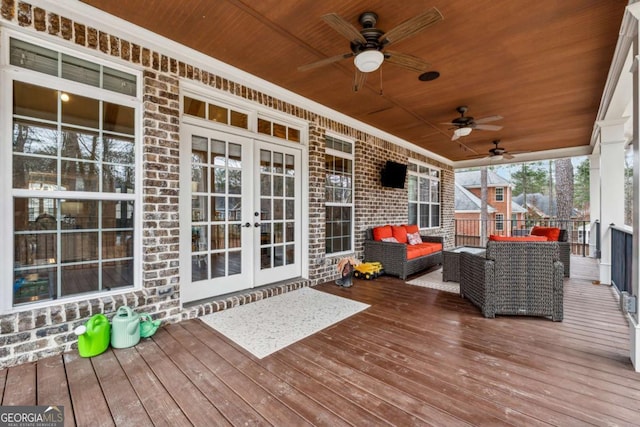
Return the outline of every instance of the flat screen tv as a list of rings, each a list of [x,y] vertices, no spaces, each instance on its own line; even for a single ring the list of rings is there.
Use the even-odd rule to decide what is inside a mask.
[[[384,167],[381,171],[381,184],[383,187],[400,188],[404,188],[407,170],[407,165],[399,163],[392,161],[387,161]]]

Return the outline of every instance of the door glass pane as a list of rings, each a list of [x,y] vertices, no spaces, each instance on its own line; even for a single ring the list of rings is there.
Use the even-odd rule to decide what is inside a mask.
[[[226,143],[223,141],[215,140],[211,142],[211,160],[212,164],[219,166],[226,166]]]
[[[282,197],[284,195],[283,180],[283,176],[277,175],[273,177],[273,195],[276,196]]]
[[[288,197],[294,197],[295,195],[295,179],[292,177],[286,177],[286,192],[285,196]]]
[[[295,200],[286,200],[286,208],[285,210],[286,214],[285,219],[290,220],[295,219]]]
[[[229,181],[229,185],[228,194],[241,194],[242,178],[242,170],[229,170],[229,175],[228,179]]]
[[[284,248],[281,246],[277,246],[275,247],[274,248],[274,257],[273,259],[274,267],[280,266],[284,265]]]
[[[272,219],[271,203],[271,199],[263,198],[262,197],[261,202],[260,219],[263,220],[268,220]]]
[[[226,228],[225,225],[211,225],[211,249],[225,249],[226,246],[225,241],[225,232]]]
[[[196,222],[205,221],[209,221],[209,214],[207,210],[207,196],[191,196],[191,221]]]
[[[271,268],[271,247],[264,247],[266,248],[261,248],[261,259],[260,261],[261,269],[266,269]]]
[[[211,208],[212,216],[211,221],[217,222],[226,220],[226,196],[216,196],[211,198],[212,204]]]
[[[281,153],[274,152],[273,155],[273,165],[274,169],[273,172],[277,174],[283,174],[284,169],[283,158],[283,154]]]
[[[214,169],[213,167],[212,184],[213,192],[218,193],[224,193],[226,188],[226,168],[215,167]]]
[[[260,195],[263,196],[270,196],[271,194],[271,175],[263,174],[261,174],[260,181]]]
[[[225,276],[226,268],[226,253],[212,253],[211,256],[211,278],[223,277]]]
[[[240,224],[229,224],[229,234],[228,238],[229,242],[229,248],[241,248],[241,234],[242,228]]]
[[[241,251],[231,251],[233,252],[229,252],[229,276],[239,274],[242,272],[241,269]]]
[[[242,205],[240,197],[229,197],[228,204],[228,209],[227,216],[230,221],[241,221],[242,217],[241,216],[241,211]]]
[[[271,172],[271,154],[269,151],[265,150],[261,150],[260,153],[260,168],[261,172],[267,172],[267,173]]]

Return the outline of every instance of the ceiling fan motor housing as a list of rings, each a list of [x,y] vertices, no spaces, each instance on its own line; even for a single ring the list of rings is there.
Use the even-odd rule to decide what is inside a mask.
[[[382,30],[375,28],[378,16],[375,12],[364,12],[359,16],[359,21],[363,28],[360,31],[367,43],[355,42],[351,42],[351,51],[356,54],[366,50],[381,50],[382,48],[380,41],[380,37],[385,33]]]

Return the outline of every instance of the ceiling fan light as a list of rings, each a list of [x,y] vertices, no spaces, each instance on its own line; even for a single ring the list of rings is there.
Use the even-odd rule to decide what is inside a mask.
[[[456,129],[455,128],[454,135],[456,135],[458,137],[467,136],[471,133],[472,129],[471,127],[461,127]]]
[[[384,59],[384,55],[380,51],[376,50],[366,50],[355,56],[354,61],[355,65],[361,72],[366,73],[374,71],[378,69],[382,63]]]

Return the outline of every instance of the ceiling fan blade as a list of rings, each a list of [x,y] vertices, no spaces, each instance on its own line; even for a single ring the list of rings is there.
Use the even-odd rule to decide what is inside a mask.
[[[354,81],[354,89],[353,87],[354,92],[357,92],[364,87],[364,86],[367,76],[368,73],[364,73],[360,71],[360,70],[356,68],[355,72]]]
[[[484,130],[497,131],[501,130],[504,127],[502,126],[495,125],[477,124],[477,121],[476,124],[474,127],[474,129]]]
[[[364,44],[368,43],[367,42],[363,35],[351,24],[339,15],[334,13],[331,13],[326,15],[322,16],[322,19],[337,32],[352,42],[358,42]]]
[[[380,40],[383,46],[389,44],[398,42],[413,35],[442,20],[443,17],[439,10],[434,7],[416,16],[405,21],[384,34],[383,35]]]
[[[478,124],[487,123],[503,119],[503,117],[499,115],[493,115],[495,116],[490,116],[481,118],[476,120],[473,120]]]
[[[388,51],[388,50],[384,52],[386,61],[392,64],[414,71],[419,72],[423,72],[429,69],[430,65],[429,63],[418,57],[409,54],[393,51]]]
[[[351,53],[347,53],[327,58],[314,62],[304,65],[298,67],[298,71],[306,71],[315,68],[331,64],[340,60],[349,58],[354,56],[354,54],[350,52]]]
[[[505,151],[502,155],[503,158],[509,160],[514,158],[515,157],[511,154],[506,152]]]

